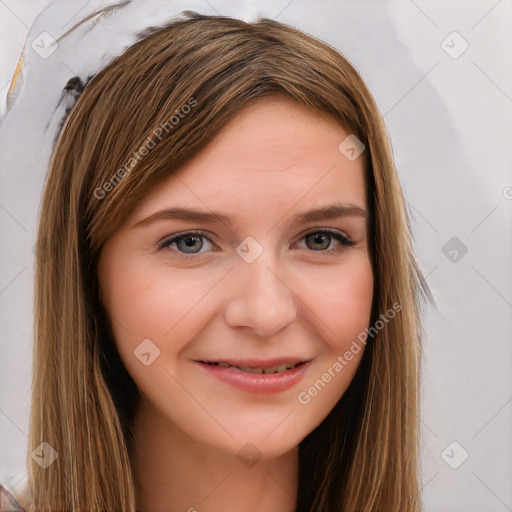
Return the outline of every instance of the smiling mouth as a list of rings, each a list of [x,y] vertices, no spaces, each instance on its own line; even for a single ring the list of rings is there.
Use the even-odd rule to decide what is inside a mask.
[[[233,368],[245,372],[255,374],[272,374],[283,373],[289,370],[291,370],[306,363],[306,360],[298,363],[286,363],[278,365],[271,366],[266,368],[256,368],[241,366],[232,365],[228,363],[224,362],[220,362],[200,361],[202,363],[207,364],[211,366],[219,366],[225,368]]]

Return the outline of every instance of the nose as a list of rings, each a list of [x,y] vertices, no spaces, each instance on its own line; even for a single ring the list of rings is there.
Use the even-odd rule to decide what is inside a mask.
[[[292,291],[293,286],[278,275],[277,269],[278,265],[269,257],[265,257],[266,251],[251,264],[242,260],[237,263],[238,267],[232,277],[234,283],[230,287],[230,294],[225,313],[225,317],[228,324],[233,327],[247,327],[262,337],[271,337],[296,319],[298,308],[298,303]]]

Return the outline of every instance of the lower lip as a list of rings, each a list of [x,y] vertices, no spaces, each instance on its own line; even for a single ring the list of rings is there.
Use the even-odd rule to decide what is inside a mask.
[[[201,362],[196,362],[198,364],[216,378],[237,388],[249,392],[263,394],[269,394],[281,392],[291,388],[298,383],[303,376],[309,366],[309,361],[290,370],[273,374],[254,374],[234,368],[227,368],[216,365],[211,365]]]

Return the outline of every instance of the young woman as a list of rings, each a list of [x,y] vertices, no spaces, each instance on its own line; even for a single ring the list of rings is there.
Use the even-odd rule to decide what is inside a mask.
[[[36,252],[35,342],[30,451],[39,450],[42,463],[29,456],[29,510],[177,512],[182,511],[235,512],[412,512],[420,510],[417,440],[420,331],[418,304],[424,286],[412,251],[407,215],[386,131],[371,94],[354,68],[335,49],[298,30],[268,19],[254,23],[189,13],[188,17],[154,30],[95,75],[84,87],[64,123],[53,153],[42,202]]]

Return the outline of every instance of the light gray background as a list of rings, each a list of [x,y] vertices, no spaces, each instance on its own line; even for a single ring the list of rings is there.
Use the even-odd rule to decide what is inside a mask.
[[[378,102],[392,139],[396,162],[410,212],[419,262],[435,297],[438,307],[426,310],[422,394],[422,471],[425,512],[512,512],[512,65],[512,0],[449,1],[395,0],[353,1],[279,0],[265,4],[279,21],[292,24],[323,39],[342,51],[361,73]],[[0,480],[19,487],[25,483],[32,351],[33,248],[42,181],[22,182],[0,163],[0,304],[2,333],[0,343]],[[7,89],[31,22],[49,2],[41,0],[0,0],[0,112],[4,112]],[[469,46],[465,52],[454,58],[464,47],[464,39]],[[460,464],[467,451],[468,459]]]

